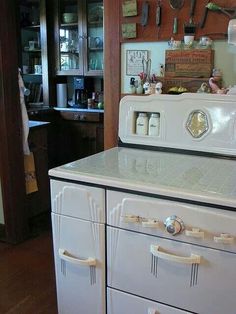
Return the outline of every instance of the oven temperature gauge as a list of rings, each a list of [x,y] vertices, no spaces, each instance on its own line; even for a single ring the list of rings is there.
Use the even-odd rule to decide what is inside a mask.
[[[178,217],[175,215],[171,215],[173,216],[168,217],[165,222],[164,224],[167,232],[173,235],[175,235],[182,232],[184,229],[184,224],[182,220]]]

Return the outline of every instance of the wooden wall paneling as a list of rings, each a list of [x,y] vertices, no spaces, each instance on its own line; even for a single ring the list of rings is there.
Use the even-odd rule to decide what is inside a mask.
[[[19,242],[25,239],[28,235],[28,215],[26,205],[26,199],[24,173],[23,153],[22,148],[21,125],[21,115],[19,99],[17,52],[16,19],[15,13],[16,11],[15,1],[1,0],[1,7],[0,30],[0,173],[2,189],[6,236],[7,241],[13,243]]]
[[[119,20],[120,22],[118,11],[119,13],[119,0],[114,1],[108,0],[104,0],[104,34],[105,42],[104,65],[104,102],[105,106],[104,115],[104,148],[107,149],[116,146],[118,141],[118,119],[119,111],[120,89],[121,70],[120,61],[120,46],[119,37],[120,29]]]
[[[189,22],[190,0],[184,0],[184,6],[178,11],[171,8],[169,4],[169,0],[161,0],[162,12],[161,28],[158,35],[158,30],[155,21],[155,16],[157,4],[157,0],[149,0],[149,16],[148,25],[144,27],[140,26],[141,13],[143,0],[137,0],[138,8],[138,15],[135,17],[122,17],[122,4],[123,0],[119,0],[120,4],[119,13],[120,11],[120,24],[125,23],[137,23],[137,38],[133,39],[123,39],[120,33],[120,42],[130,42],[157,41],[168,40],[173,36],[177,40],[182,40],[184,35],[184,23]],[[196,32],[196,38],[206,35],[214,39],[225,39],[227,35],[227,30],[229,19],[225,14],[217,12],[209,11],[206,20],[205,27],[201,29],[202,28],[197,27]],[[199,25],[203,15],[208,0],[197,0],[193,19],[195,24]],[[236,7],[236,3],[235,0],[216,0],[212,1],[222,7]],[[176,15],[178,18],[178,34],[174,35],[172,34],[173,20]]]

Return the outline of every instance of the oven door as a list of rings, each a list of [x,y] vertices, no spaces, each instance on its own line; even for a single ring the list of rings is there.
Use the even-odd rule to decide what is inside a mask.
[[[108,275],[108,286],[117,289],[143,297],[147,298],[186,310],[201,314],[219,314],[224,313],[231,314],[235,314],[236,304],[235,292],[236,286],[236,255],[232,253],[179,242],[171,240],[130,231],[123,230],[112,227],[107,227]]]
[[[56,275],[58,306],[59,314],[73,314],[82,313],[105,314],[105,228],[104,224],[95,223],[75,218],[59,215],[52,213],[53,240]]]

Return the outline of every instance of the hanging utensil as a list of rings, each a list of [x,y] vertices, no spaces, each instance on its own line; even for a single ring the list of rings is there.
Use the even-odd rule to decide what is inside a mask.
[[[196,4],[196,0],[191,0],[190,6],[189,19],[189,23],[185,23],[184,26],[184,32],[186,35],[190,34],[192,34],[190,35],[195,34],[196,30],[196,26],[193,21],[194,13]]]
[[[178,10],[178,11],[182,8],[184,4],[184,0],[169,0],[170,7],[174,10]],[[175,15],[173,22],[173,27],[172,32],[173,34],[177,34],[178,32],[178,18],[176,13],[176,17]]]
[[[190,13],[189,16],[190,14],[190,19],[193,18],[196,4],[196,0],[191,0],[190,9]]]
[[[145,81],[150,82],[150,78],[151,64],[151,60],[150,58],[146,60],[144,58],[142,61],[143,69],[144,77]]]
[[[146,0],[144,3],[143,1],[142,8],[141,19],[140,23],[143,27],[147,25],[148,24],[149,10],[149,4]]]
[[[201,17],[200,25],[199,23],[200,28],[204,28],[205,24],[209,9],[208,9],[207,5],[209,2],[209,0],[208,0],[205,7],[202,18]]]
[[[193,20],[194,13],[196,2],[196,0],[189,0],[191,1],[190,4],[189,21],[189,23],[185,23],[184,28],[184,33],[187,34],[195,34],[196,29],[196,25],[194,25]]]
[[[161,0],[157,0],[156,16],[156,24],[158,29],[157,34],[157,38],[159,38],[159,34],[161,25],[161,9],[162,11],[161,4]]]
[[[221,7],[218,5],[212,2],[209,2],[206,6],[209,10],[214,11],[216,11],[221,12],[225,14],[231,19],[235,18],[236,16],[236,7],[226,8]]]

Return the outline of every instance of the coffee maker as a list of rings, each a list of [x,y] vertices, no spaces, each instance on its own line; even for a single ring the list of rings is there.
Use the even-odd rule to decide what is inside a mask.
[[[73,80],[73,90],[74,90],[73,94],[72,103],[73,107],[82,108],[87,108],[87,92],[85,88],[85,83],[84,78],[76,77],[74,77]]]

